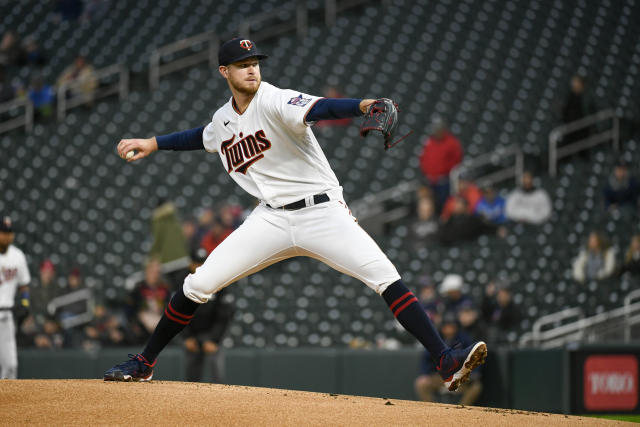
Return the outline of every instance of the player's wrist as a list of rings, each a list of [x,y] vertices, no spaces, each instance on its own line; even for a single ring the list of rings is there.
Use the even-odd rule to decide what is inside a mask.
[[[155,136],[154,136],[149,139],[150,143],[151,152],[157,151],[159,149],[157,140]]]
[[[376,101],[373,99],[364,99],[361,101],[359,106],[362,113],[365,114],[370,106],[370,105],[374,103]]]

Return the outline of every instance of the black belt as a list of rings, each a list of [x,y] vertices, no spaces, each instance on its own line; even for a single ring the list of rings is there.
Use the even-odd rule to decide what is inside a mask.
[[[286,205],[276,208],[268,204],[265,205],[275,209],[294,210],[298,210],[307,207],[306,199],[302,199],[295,202],[290,203]],[[313,196],[314,205],[330,201],[330,197],[324,193],[322,194],[318,194]]]
[[[11,307],[0,307],[0,311],[11,311],[14,309]]]

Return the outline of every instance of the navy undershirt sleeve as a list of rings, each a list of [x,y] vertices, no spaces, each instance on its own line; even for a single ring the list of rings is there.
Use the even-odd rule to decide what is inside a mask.
[[[203,140],[203,133],[205,126],[195,128],[174,133],[166,135],[157,136],[156,139],[159,150],[173,150],[180,151],[204,149]]]
[[[321,120],[329,120],[355,117],[363,115],[360,106],[361,99],[339,98],[324,98],[317,101],[315,104],[307,114],[306,119],[307,122],[313,122]]]

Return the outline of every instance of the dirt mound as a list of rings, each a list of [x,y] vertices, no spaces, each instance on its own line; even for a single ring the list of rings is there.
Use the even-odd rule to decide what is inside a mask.
[[[97,380],[0,380],[0,425],[85,425],[89,424],[168,425],[346,425],[350,426],[395,425],[489,426],[504,425],[613,425],[611,421],[588,418],[500,409],[433,404],[410,401],[226,385],[154,381],[150,383],[122,383]]]

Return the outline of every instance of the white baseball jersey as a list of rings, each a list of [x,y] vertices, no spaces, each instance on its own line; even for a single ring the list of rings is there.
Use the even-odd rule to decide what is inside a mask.
[[[232,99],[217,111],[203,133],[204,147],[210,152],[218,152],[224,166],[234,180],[246,191],[263,201],[241,225],[213,250],[203,265],[185,279],[183,287],[184,294],[193,301],[204,303],[216,292],[239,279],[284,259],[299,256],[311,257],[323,262],[335,269],[358,279],[380,294],[392,283],[400,279],[397,270],[367,233],[359,226],[342,198],[342,190],[325,156],[305,119],[312,106],[319,98],[295,91],[279,89],[263,81],[246,111],[241,115],[235,110]],[[307,207],[298,210],[286,211],[279,207],[302,199],[307,199]],[[330,201],[314,205],[310,196],[326,192]]]
[[[25,255],[20,249],[12,245],[10,245],[4,254],[0,253],[0,308],[13,308],[15,295],[18,286],[30,284],[30,274],[28,269]]]
[[[258,90],[245,112],[241,114],[235,109],[232,98],[214,114],[212,120],[204,130],[203,141],[205,149],[210,152],[218,152],[225,168],[236,182],[247,192],[272,206],[277,207],[317,194],[334,190],[341,191],[338,181],[305,118],[308,112],[319,98],[296,91],[278,88],[262,81]]]

